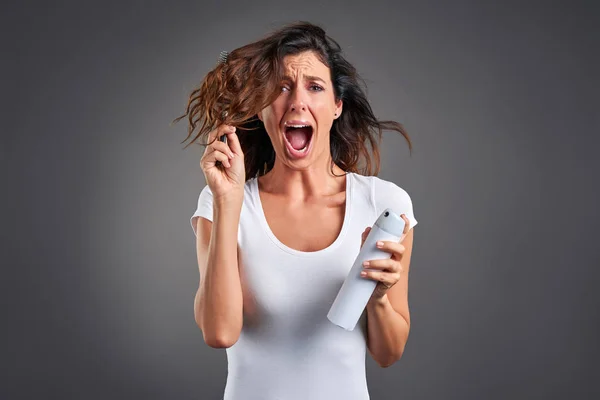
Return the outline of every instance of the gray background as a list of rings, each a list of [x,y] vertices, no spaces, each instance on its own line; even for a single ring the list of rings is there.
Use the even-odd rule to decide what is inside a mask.
[[[225,351],[206,347],[194,322],[192,307],[198,279],[193,232],[188,222],[204,182],[199,166],[200,146],[182,150],[186,124],[168,125],[183,111],[188,94],[214,64],[220,51],[240,46],[287,22],[305,19],[321,24],[340,44],[369,84],[369,98],[378,117],[403,121],[416,146],[411,158],[400,135],[385,134],[381,177],[395,182],[411,194],[417,220],[410,286],[413,326],[404,358],[386,370],[367,359],[369,387],[373,399],[598,399],[599,316],[598,183],[598,46],[598,6],[593,2],[374,2],[241,2],[180,2],[134,1],[119,5],[102,2],[17,2],[2,9],[2,163],[4,226],[2,233],[2,399],[219,399],[227,376]]]

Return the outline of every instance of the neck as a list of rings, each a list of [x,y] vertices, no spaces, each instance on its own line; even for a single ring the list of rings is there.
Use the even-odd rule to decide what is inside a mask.
[[[345,179],[344,172],[341,168],[334,164],[332,169],[332,160],[330,154],[324,161],[317,162],[302,170],[293,169],[286,165],[277,157],[273,167],[267,174],[260,178],[261,187],[264,191],[294,199],[306,200],[306,199],[324,196],[329,196],[340,192],[345,186]]]

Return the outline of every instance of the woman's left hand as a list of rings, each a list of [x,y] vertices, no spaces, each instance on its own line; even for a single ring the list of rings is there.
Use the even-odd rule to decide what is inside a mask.
[[[377,248],[392,254],[390,259],[367,260],[363,265],[363,271],[361,271],[361,277],[374,280],[378,282],[372,295],[372,298],[379,299],[383,297],[389,289],[399,281],[402,273],[402,268],[401,261],[405,248],[401,243],[406,236],[409,230],[409,221],[404,213],[400,216],[405,222],[404,230],[398,242],[390,241],[377,242]],[[362,234],[361,248],[371,229],[369,226]]]

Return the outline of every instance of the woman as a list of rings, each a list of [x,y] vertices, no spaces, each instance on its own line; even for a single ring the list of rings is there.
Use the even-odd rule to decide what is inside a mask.
[[[400,123],[375,119],[355,70],[342,56],[339,45],[320,28],[307,22],[284,26],[263,39],[237,49],[205,77],[201,87],[192,94],[185,114],[191,123],[187,139],[202,120],[199,132],[193,140],[205,139],[209,142],[200,162],[207,184],[200,194],[191,222],[196,238],[200,281],[194,305],[195,319],[210,347],[226,348],[229,365],[224,399],[369,399],[365,370],[366,349],[382,368],[391,365],[401,357],[410,329],[407,287],[415,220],[409,195],[398,186],[373,176],[379,169],[378,145],[382,129],[398,130],[410,142]],[[356,329],[349,332],[329,322],[326,315],[371,226],[382,210],[388,207],[401,214],[407,225],[400,243],[384,242],[382,248],[393,256],[388,260],[371,260],[363,278],[379,281]],[[226,135],[226,143],[217,139]]]

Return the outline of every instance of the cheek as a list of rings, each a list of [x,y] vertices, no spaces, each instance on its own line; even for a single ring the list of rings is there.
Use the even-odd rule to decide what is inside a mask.
[[[270,138],[272,143],[276,145],[280,140],[278,132],[279,130],[279,122],[282,116],[277,112],[277,108],[271,105],[262,110],[262,121],[264,125],[268,135]]]
[[[320,96],[313,104],[313,111],[317,114],[319,118],[324,118],[328,119],[333,117],[334,110],[335,108],[332,100],[324,96]]]
[[[320,127],[330,127],[333,122],[333,113],[330,106],[326,104],[322,104],[318,106],[320,107],[314,109],[316,118],[318,118],[318,120]]]
[[[265,126],[265,127],[270,128],[273,124],[274,118],[273,111],[271,107],[267,107],[261,111],[262,120]]]
[[[279,126],[279,121],[282,117],[283,114],[281,106],[275,102],[266,108],[262,110],[263,121],[266,125],[273,126],[271,125]]]

